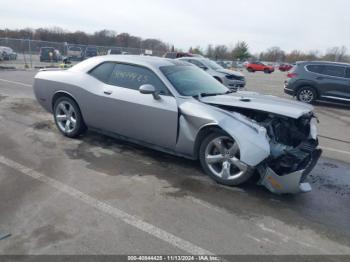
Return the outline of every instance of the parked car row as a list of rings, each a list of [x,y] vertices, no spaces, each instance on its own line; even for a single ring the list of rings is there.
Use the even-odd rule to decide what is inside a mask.
[[[16,60],[17,58],[17,53],[13,51],[13,49],[9,47],[4,46],[0,46],[0,61],[5,60]]]

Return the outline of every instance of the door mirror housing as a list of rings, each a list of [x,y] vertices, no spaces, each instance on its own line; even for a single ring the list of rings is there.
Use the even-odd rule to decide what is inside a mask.
[[[160,92],[156,90],[154,86],[149,84],[143,84],[145,85],[141,85],[139,89],[140,93],[145,94],[152,94],[154,98],[154,99],[159,100],[160,98],[159,93],[160,95]]]
[[[201,66],[199,67],[205,71],[208,70],[208,67],[204,66]]]

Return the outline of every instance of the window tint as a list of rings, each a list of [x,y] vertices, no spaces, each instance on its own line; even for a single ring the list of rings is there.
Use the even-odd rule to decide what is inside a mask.
[[[168,94],[167,89],[161,81],[151,70],[138,66],[123,64],[116,64],[116,65],[109,80],[110,84],[131,89],[138,90],[140,86],[146,84],[150,84],[154,86],[156,90],[160,91],[163,94]]]
[[[96,67],[91,71],[90,70],[90,75],[91,75],[103,82],[107,83],[115,66],[115,63],[111,62],[106,62],[101,64]]]
[[[332,66],[328,65],[324,67],[323,74],[331,76],[340,77],[344,77],[346,68],[341,66]]]
[[[318,73],[322,73],[324,68],[324,66],[322,65],[309,65],[305,67],[307,68],[307,70],[311,72]]]
[[[346,78],[350,78],[350,67],[348,67],[346,71],[346,75],[345,76]]]

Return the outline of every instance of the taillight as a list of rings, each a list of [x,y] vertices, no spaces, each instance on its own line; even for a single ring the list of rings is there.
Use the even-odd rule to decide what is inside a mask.
[[[293,78],[297,77],[297,74],[295,73],[288,73],[287,76],[289,78]]]

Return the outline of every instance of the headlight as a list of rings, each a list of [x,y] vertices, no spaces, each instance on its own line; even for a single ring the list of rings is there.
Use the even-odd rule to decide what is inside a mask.
[[[317,138],[317,125],[316,127],[317,119],[314,117],[313,117],[310,122],[310,136],[314,139],[316,140]]]

